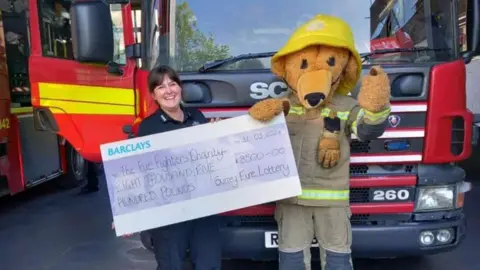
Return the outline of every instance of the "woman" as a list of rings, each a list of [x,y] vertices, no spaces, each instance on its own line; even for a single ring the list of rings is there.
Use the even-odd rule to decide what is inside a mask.
[[[221,270],[221,248],[218,215],[207,217],[175,224],[150,230],[154,246],[155,257],[158,265],[156,270],[183,270],[187,249],[189,249],[191,258],[196,270]],[[160,66],[152,69],[148,77],[148,85],[151,96],[159,106],[156,112],[142,121],[139,127],[138,136],[145,136],[169,131],[209,122],[199,110],[184,107],[180,104],[182,95],[182,84],[176,72],[168,66]]]

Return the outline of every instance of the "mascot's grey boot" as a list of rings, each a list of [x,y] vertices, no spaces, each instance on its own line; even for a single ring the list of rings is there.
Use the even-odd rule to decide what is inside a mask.
[[[326,260],[325,269],[322,270],[353,270],[353,267],[351,263],[350,254],[348,253],[337,253],[327,250],[326,251]]]
[[[304,252],[302,251],[290,253],[279,251],[279,270],[303,270],[307,269],[304,263]]]

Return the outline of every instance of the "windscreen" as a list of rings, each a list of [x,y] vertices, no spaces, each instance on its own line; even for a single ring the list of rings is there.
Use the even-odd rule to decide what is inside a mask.
[[[424,58],[427,60],[450,60],[455,54],[455,50],[456,43],[454,38],[454,34],[457,27],[456,18],[452,12],[453,8],[452,3],[455,1],[445,0],[433,0],[429,1],[417,0],[376,0],[371,7],[370,13],[371,19],[370,29],[372,34],[370,44],[370,49],[375,50],[403,48],[426,47],[430,49],[419,55],[415,60],[420,61]],[[402,54],[394,54],[399,60]],[[403,54],[412,58],[408,54]]]
[[[398,38],[397,33],[414,40],[407,46],[434,46],[438,41],[427,41],[427,37],[433,37],[424,24],[431,19],[427,18],[423,1],[340,0],[330,1],[308,0],[295,1],[287,0],[246,0],[236,1],[214,0],[164,0],[159,3],[160,31],[157,63],[167,63],[184,72],[196,71],[207,62],[223,59],[242,54],[278,51],[285,43],[296,28],[320,13],[338,16],[344,19],[352,28],[358,53],[366,53],[381,47],[377,44],[384,44],[387,38],[397,38],[403,42],[405,38]],[[432,11],[431,22],[435,24],[442,34],[439,43],[444,42],[441,46],[452,47],[453,42],[448,39],[453,36],[452,30],[447,30],[448,21],[451,17],[448,12],[451,7],[449,0],[439,0],[431,5]],[[220,70],[270,69],[270,57],[264,57],[239,61],[218,67]]]

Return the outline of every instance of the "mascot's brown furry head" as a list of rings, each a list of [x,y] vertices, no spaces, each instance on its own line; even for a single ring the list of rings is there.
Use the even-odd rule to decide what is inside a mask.
[[[330,99],[334,93],[346,95],[353,89],[361,74],[361,59],[355,47],[354,38],[350,28],[344,21],[330,15],[318,15],[296,30],[284,47],[272,58],[272,72],[283,78],[296,95],[302,106],[308,109],[319,107]]]
[[[333,168],[341,158],[341,149],[350,147],[348,140],[351,132],[355,133],[361,140],[368,140],[379,137],[384,131],[386,124],[386,120],[390,112],[390,84],[388,76],[380,66],[374,66],[362,79],[360,90],[356,99],[344,96],[351,92],[361,77],[362,61],[356,49],[352,30],[346,22],[338,17],[327,15],[317,15],[294,32],[284,47],[272,57],[272,72],[283,79],[293,91],[288,97],[279,99],[269,98],[254,104],[249,110],[250,116],[259,121],[265,122],[269,121],[282,112],[293,122],[302,123],[302,127],[309,126],[308,130],[303,129],[310,139],[316,136],[313,132],[318,132],[319,139],[317,160],[325,168]],[[343,162],[347,162],[347,157],[343,156]],[[315,139],[309,143],[316,143]]]
[[[287,115],[292,105],[299,105],[307,109],[320,109],[328,104],[335,95],[348,95],[354,88],[360,78],[362,67],[361,57],[356,49],[353,34],[349,25],[342,19],[334,16],[320,14],[298,28],[292,35],[283,48],[278,51],[272,58],[271,71],[286,82],[293,92],[289,97],[282,99],[267,99],[257,103],[249,109],[249,114],[255,119],[261,121],[268,121],[283,111]],[[380,66],[373,66],[368,73],[361,80],[361,87],[357,96],[358,106],[370,112],[379,112],[389,106],[390,94],[390,84],[388,76]]]

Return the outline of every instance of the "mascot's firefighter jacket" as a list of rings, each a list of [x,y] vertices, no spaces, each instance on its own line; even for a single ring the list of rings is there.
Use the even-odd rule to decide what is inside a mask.
[[[350,257],[351,234],[349,204],[349,190],[350,142],[352,135],[361,140],[375,139],[383,134],[390,111],[390,85],[388,77],[381,67],[373,67],[363,79],[357,101],[348,95],[353,90],[360,78],[362,67],[361,59],[356,49],[352,32],[347,23],[336,17],[324,15],[318,15],[295,31],[283,48],[272,57],[272,72],[283,79],[292,91],[288,97],[283,99],[268,99],[257,103],[248,111],[251,116],[260,121],[267,121],[285,111],[287,124],[302,186],[302,192],[300,196],[278,201],[276,215],[279,228],[280,269],[297,269],[298,264],[293,263],[292,257],[283,257],[282,253],[293,253],[303,251],[302,257],[308,255],[310,243],[315,233],[321,247],[328,252],[322,254],[323,262],[332,267],[332,259],[337,253]],[[309,259],[304,257],[302,261],[306,263]],[[333,269],[351,269],[339,267]]]

